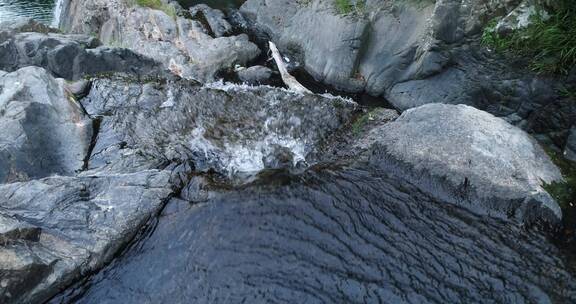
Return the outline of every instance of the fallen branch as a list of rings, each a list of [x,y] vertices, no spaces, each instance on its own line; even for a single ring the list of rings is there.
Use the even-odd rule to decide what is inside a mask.
[[[271,41],[269,41],[269,47],[272,53],[273,58],[275,61],[279,71],[282,79],[288,88],[296,92],[303,93],[308,93],[312,94],[312,92],[305,87],[296,80],[296,78],[288,73],[286,66],[275,44]]]

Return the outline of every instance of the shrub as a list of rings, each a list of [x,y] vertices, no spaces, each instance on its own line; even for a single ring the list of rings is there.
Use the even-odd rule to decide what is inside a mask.
[[[559,167],[566,182],[556,182],[549,184],[543,186],[546,191],[557,201],[562,208],[574,207],[576,203],[576,164],[564,158],[560,153],[547,149],[547,152],[553,162]]]
[[[572,0],[559,0],[550,8],[551,12],[550,18],[546,20],[539,14],[533,17],[532,23],[526,28],[518,30],[506,36],[501,36],[494,31],[498,20],[494,20],[487,25],[482,36],[482,43],[493,48],[497,51],[508,51],[520,56],[531,58],[531,62],[530,67],[537,72],[546,73],[555,73],[566,74],[576,63],[576,1]]]

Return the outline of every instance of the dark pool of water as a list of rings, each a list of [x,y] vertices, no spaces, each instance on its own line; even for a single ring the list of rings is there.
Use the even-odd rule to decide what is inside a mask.
[[[55,1],[53,0],[0,0],[0,22],[9,21],[21,18],[27,18],[25,19],[33,18],[39,21],[49,24],[53,18],[53,9]]]
[[[198,4],[204,3],[208,5],[213,8],[222,9],[236,9],[240,7],[245,1],[246,0],[189,0],[178,0],[179,3],[185,8],[191,7]]]

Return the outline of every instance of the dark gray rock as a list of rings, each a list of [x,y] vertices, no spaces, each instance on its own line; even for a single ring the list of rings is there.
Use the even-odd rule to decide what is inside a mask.
[[[564,180],[561,173],[537,142],[523,131],[492,115],[468,106],[460,105],[429,104],[406,111],[395,121],[371,130],[377,137],[370,156],[375,165],[385,162],[387,167],[395,167],[406,176],[411,176],[414,183],[429,191],[440,193],[444,192],[454,194],[451,200],[479,212],[512,218],[521,222],[540,222],[558,224],[562,217],[562,212],[554,199],[543,189],[543,185]]]
[[[568,138],[564,152],[564,156],[568,159],[576,162],[576,127],[573,127]]]
[[[155,77],[164,73],[162,66],[153,60],[126,49],[99,47],[100,41],[92,37],[84,35],[72,35],[33,33],[19,33],[6,37],[0,45],[0,69],[7,71],[13,71],[26,66],[38,66],[46,68],[55,76],[71,80],[76,80],[88,75],[116,72],[123,72],[138,76]]]
[[[561,148],[571,124],[563,123],[576,117],[576,106],[569,106],[557,93],[561,80],[538,75],[524,68],[528,64],[513,62],[479,44],[480,36],[488,21],[498,17],[502,17],[518,8],[522,0],[491,1],[475,0],[401,1],[371,0],[365,2],[365,8],[349,14],[339,13],[332,0],[293,1],[289,2],[277,1],[249,0],[240,8],[245,17],[253,23],[252,29],[268,34],[283,53],[303,63],[304,68],[317,80],[346,91],[356,92],[363,91],[375,96],[383,96],[400,111],[430,103],[467,104],[501,117],[517,114],[516,124]],[[554,114],[553,108],[563,110]]]
[[[307,4],[302,4],[297,1],[288,2],[270,1],[247,1],[241,8],[241,12],[265,31],[284,53],[293,56],[295,60],[303,62],[307,71],[317,79],[331,85],[350,90],[361,91],[364,87],[364,83],[355,76],[357,64],[356,59],[361,49],[364,34],[368,23],[364,19],[347,18],[337,15],[333,9],[331,1],[311,1]]]
[[[86,117],[79,103],[66,92],[63,80],[54,79],[46,70],[36,67],[27,67],[12,73],[8,73],[0,76],[0,129],[2,129],[2,138],[0,142],[0,183],[18,181],[44,177],[54,174],[70,175],[83,168],[84,159],[88,153],[92,131],[92,124],[90,119]]]
[[[192,205],[173,199],[166,209],[178,211],[164,213],[151,236],[91,280],[92,284],[78,285],[77,296],[68,298],[75,303],[174,303],[183,302],[208,303],[394,303],[571,303],[576,301],[576,281],[567,261],[563,261],[561,252],[535,231],[497,219],[478,215],[436,197],[431,197],[400,176],[392,167],[375,172],[369,164],[348,164],[320,167],[298,175],[281,174],[263,176],[260,181],[242,189],[212,190],[208,201]]]
[[[195,6],[190,8],[189,11],[191,15],[194,19],[205,21],[207,24],[211,33],[215,37],[222,37],[227,35],[231,33],[232,27],[228,21],[227,21],[223,12],[217,9],[211,9],[208,5],[204,4],[199,4]]]
[[[107,176],[63,177],[53,177],[21,183],[14,183],[0,186],[0,199],[2,206],[0,213],[0,238],[2,242],[0,249],[0,302],[5,303],[42,303],[61,290],[90,272],[97,270],[110,260],[119,249],[132,239],[142,225],[163,206],[164,201],[172,192],[169,182],[170,174],[166,172],[154,171],[143,171],[135,174],[123,174]]]
[[[237,73],[239,80],[244,83],[254,85],[263,84],[267,84],[270,80],[273,74],[272,70],[266,67],[262,66],[252,66],[252,67],[240,69]]]
[[[494,1],[489,3],[479,0],[402,1],[371,0],[365,2],[364,7],[353,9],[351,14],[342,14],[332,0],[322,0],[282,2],[274,1],[248,0],[241,8],[241,12],[252,21],[257,29],[266,32],[279,47],[283,51],[303,59],[306,70],[318,80],[348,91],[365,91],[373,95],[387,94],[394,85],[410,80],[422,79],[442,72],[445,67],[449,66],[453,57],[451,53],[452,44],[459,43],[465,38],[479,34],[484,24],[493,17],[500,13],[512,10],[521,0]]]

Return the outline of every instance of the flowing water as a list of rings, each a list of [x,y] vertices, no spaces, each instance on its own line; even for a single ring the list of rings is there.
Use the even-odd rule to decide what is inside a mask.
[[[53,303],[344,303],[503,302],[576,303],[576,279],[559,250],[540,234],[497,219],[482,217],[421,191],[391,168],[379,168],[361,162],[317,166],[299,174],[282,171],[264,172],[254,183],[234,188],[220,185],[206,177],[195,177],[185,190],[195,203],[175,198],[168,203],[160,216],[145,229],[126,250],[101,272],[89,278],[52,300]],[[54,0],[0,0],[0,22],[21,18],[34,18],[49,24],[53,20]],[[221,9],[238,8],[244,0],[216,0],[210,1],[180,0],[185,8],[202,2]]]
[[[262,176],[259,182],[240,188],[225,190],[216,186],[205,186],[196,203],[175,199],[170,201],[156,222],[150,226],[125,253],[97,275],[54,299],[52,303],[378,303],[576,303],[576,280],[558,256],[558,250],[541,236],[501,220],[479,216],[422,192],[389,168],[376,169],[367,164],[316,166],[300,175],[279,171]],[[193,182],[193,190],[203,183]]]

